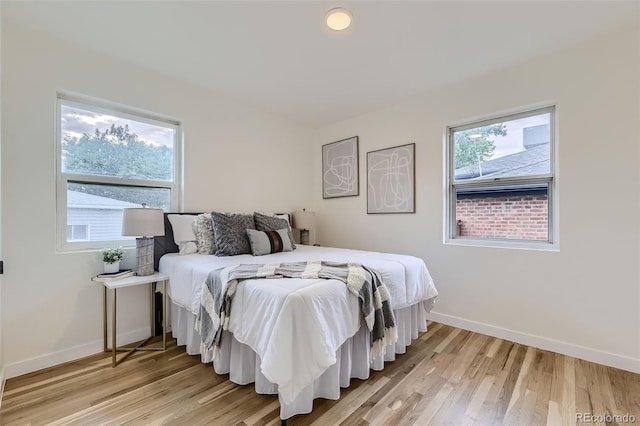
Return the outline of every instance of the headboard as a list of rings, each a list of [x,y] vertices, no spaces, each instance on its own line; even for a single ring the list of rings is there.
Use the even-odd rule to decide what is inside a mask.
[[[168,214],[177,214],[196,215],[200,213],[192,213],[184,212],[178,213],[173,212],[169,213],[164,213],[164,222],[165,236],[156,236],[154,239],[154,269],[157,271],[159,267],[159,261],[162,256],[167,253],[175,253],[179,251],[179,249],[174,240],[173,230],[168,218]]]

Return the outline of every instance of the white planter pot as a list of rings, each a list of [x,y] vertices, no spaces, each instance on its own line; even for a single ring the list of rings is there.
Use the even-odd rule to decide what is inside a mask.
[[[111,263],[104,262],[104,272],[107,273],[114,273],[119,271],[119,262]]]

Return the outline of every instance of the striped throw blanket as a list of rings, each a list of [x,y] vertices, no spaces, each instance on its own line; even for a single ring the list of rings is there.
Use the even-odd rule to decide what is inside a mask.
[[[376,358],[382,354],[386,345],[397,342],[397,332],[394,315],[390,306],[388,290],[377,271],[357,263],[340,263],[321,261],[278,263],[261,265],[257,264],[243,264],[226,267],[211,272],[203,285],[201,304],[195,327],[201,336],[204,347],[208,350],[213,347],[213,360],[219,360],[223,331],[228,329],[232,302],[238,283],[244,280],[260,278],[273,278],[336,279],[345,283],[350,293],[358,297],[363,317],[371,335],[371,357]]]

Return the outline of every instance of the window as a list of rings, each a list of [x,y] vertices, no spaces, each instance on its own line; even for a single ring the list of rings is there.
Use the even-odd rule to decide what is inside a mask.
[[[132,238],[121,236],[123,208],[147,206],[166,210],[177,210],[179,201],[180,129],[178,122],[106,103],[72,97],[58,96],[58,130],[57,145],[58,151],[57,214],[59,247],[64,250],[87,249],[131,243]]]
[[[89,241],[89,225],[67,225],[67,241]]]
[[[447,202],[447,241],[482,242],[493,242],[499,245],[538,246],[555,244],[557,240],[554,230],[554,200],[555,170],[554,153],[555,149],[554,126],[555,106],[539,109],[447,128],[447,177],[448,181]]]

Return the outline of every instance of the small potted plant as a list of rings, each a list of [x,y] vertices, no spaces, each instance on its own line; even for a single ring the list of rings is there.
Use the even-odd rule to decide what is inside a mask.
[[[104,265],[104,273],[113,273],[119,271],[119,262],[123,260],[125,252],[122,246],[117,248],[107,248],[102,250],[102,254]]]

